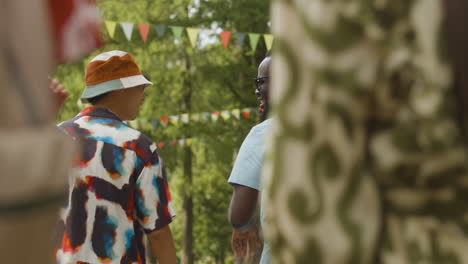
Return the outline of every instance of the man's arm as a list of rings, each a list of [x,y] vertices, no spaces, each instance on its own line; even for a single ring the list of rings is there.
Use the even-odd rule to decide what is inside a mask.
[[[229,208],[228,215],[229,221],[234,228],[242,231],[247,229],[253,221],[253,217],[255,213],[257,204],[258,194],[258,190],[242,185],[234,185],[234,189],[231,201]]]
[[[176,264],[176,252],[173,239],[172,233],[169,225],[167,225],[160,229],[147,234],[148,239],[150,243],[151,250],[156,259],[159,264]]]

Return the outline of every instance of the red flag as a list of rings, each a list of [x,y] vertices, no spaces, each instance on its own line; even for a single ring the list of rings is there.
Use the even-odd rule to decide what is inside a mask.
[[[177,140],[173,140],[172,144],[174,145],[178,145],[178,141]]]
[[[138,24],[138,26],[141,37],[145,43],[147,41],[147,37],[149,32],[150,26],[149,24]]]
[[[246,111],[242,110],[241,113],[246,119],[250,119],[250,113]]]
[[[97,48],[103,44],[100,38],[100,20],[98,10],[93,0],[48,0],[50,15],[54,48],[54,54],[56,59],[61,62],[76,59]]]
[[[165,126],[169,125],[168,124],[168,117],[164,116],[160,118],[161,123]]]
[[[163,142],[158,142],[157,145],[158,148],[161,149],[163,148],[165,143]]]
[[[220,33],[220,37],[223,44],[224,48],[227,48],[228,46],[231,33],[230,31],[224,31]]]

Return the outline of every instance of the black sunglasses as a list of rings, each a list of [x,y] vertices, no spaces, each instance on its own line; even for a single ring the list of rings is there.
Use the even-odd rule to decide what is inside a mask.
[[[266,77],[259,77],[254,79],[256,87],[259,88],[259,86],[260,86],[265,83],[265,81],[269,79],[269,76],[264,76]]]

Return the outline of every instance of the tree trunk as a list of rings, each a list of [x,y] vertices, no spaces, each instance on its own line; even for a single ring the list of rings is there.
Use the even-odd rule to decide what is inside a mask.
[[[185,264],[193,264],[193,210],[192,187],[192,152],[190,146],[186,146],[184,149],[184,178],[183,197],[184,219],[184,226],[183,247],[184,253],[182,261]]]
[[[193,249],[193,207],[192,184],[192,151],[190,146],[186,145],[184,148],[184,174],[183,197],[183,201],[184,217],[183,221],[184,225],[183,248],[183,252],[182,263],[187,264],[194,264]],[[192,86],[190,80],[190,62],[188,54],[184,52],[185,67],[184,86],[182,90],[182,102],[181,107],[183,112],[190,113],[191,103]],[[187,126],[184,130],[186,139],[190,137],[190,132]]]

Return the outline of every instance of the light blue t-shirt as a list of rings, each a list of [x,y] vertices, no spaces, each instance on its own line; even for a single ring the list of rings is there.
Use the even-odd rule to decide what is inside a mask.
[[[228,183],[232,185],[235,184],[246,186],[257,190],[261,192],[262,191],[261,184],[261,172],[265,149],[265,137],[271,123],[271,119],[268,119],[263,122],[253,127],[242,144],[238,154],[229,178]],[[265,264],[270,263],[270,256],[268,243],[265,240],[260,263]],[[263,208],[265,207],[266,203],[265,199],[261,199],[260,221],[263,227],[264,221],[264,212]]]

